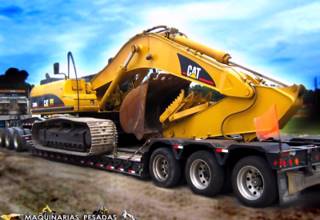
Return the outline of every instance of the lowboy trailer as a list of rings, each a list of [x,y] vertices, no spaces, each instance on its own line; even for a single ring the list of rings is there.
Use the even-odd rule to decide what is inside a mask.
[[[232,185],[236,196],[240,201],[249,206],[258,207],[268,205],[278,199],[281,204],[296,199],[301,191],[306,188],[320,183],[320,139],[296,138],[285,140],[280,143],[275,141],[241,143],[230,140],[199,140],[171,138],[153,138],[146,141],[143,145],[117,148],[113,153],[85,157],[72,155],[56,152],[52,152],[31,148],[32,154],[52,160],[121,173],[142,178],[151,177],[156,186],[165,187],[174,187],[181,178],[185,178],[193,192],[207,196],[215,195],[220,192],[224,185]]]

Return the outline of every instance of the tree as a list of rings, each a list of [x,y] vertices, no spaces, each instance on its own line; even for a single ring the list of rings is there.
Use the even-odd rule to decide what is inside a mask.
[[[7,69],[3,75],[0,75],[0,89],[23,89],[28,91],[31,89],[31,85],[29,83],[25,82],[29,75],[27,71],[18,69],[13,67],[12,67],[8,69]]]

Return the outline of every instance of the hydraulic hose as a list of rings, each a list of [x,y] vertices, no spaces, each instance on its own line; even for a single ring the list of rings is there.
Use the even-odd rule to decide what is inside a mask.
[[[76,79],[76,83],[77,95],[77,103],[78,113],[80,110],[80,104],[79,89],[79,84],[78,79],[77,72],[74,60],[72,53],[72,52],[69,51],[67,55],[68,67],[68,78],[70,78],[70,59],[71,59],[73,66]]]

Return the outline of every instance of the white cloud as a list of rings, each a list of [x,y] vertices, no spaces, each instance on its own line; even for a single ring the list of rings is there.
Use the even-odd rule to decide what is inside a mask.
[[[209,30],[203,22],[222,23],[223,21],[234,20],[248,19],[258,15],[260,10],[263,10],[269,1],[263,0],[257,0],[254,5],[250,0],[239,1],[235,0],[230,0],[228,1],[184,2],[186,3],[177,4],[171,3],[159,5],[149,5],[141,10],[136,10],[133,8],[125,9],[135,11],[133,21],[127,21],[129,28],[117,33],[112,33],[113,45],[114,46],[106,48],[103,54],[104,57],[114,56],[123,44],[136,34],[139,33],[148,28],[159,25],[165,25],[178,28],[181,31],[185,33],[191,38],[209,45],[213,45],[223,49],[224,47],[223,42],[220,42],[212,40],[212,36],[210,36],[213,30],[209,28]],[[104,58],[98,62],[102,65],[105,60]],[[118,11],[122,11],[124,10],[120,7],[115,9]],[[103,11],[106,9],[102,8],[98,11]],[[99,5],[103,5],[102,0]]]
[[[273,27],[279,28],[282,32],[286,32],[288,34],[304,34],[307,32],[319,31],[320,29],[320,2],[313,2],[315,3],[310,3],[306,5],[287,10],[280,12],[272,17],[267,23],[268,26]]]
[[[171,3],[164,6],[152,6],[138,13],[140,22],[139,26],[144,28],[143,29],[162,24],[170,26],[176,27],[182,31],[186,32],[187,35],[192,37],[204,39],[208,39],[208,33],[215,32],[207,26],[214,25],[228,25],[224,22],[233,21],[238,21],[244,19],[248,19],[256,17],[263,10],[268,6],[268,1],[264,0],[258,0],[253,3],[249,0],[238,1],[236,0],[231,0],[227,1],[216,1],[194,2],[187,2],[180,4]]]
[[[90,26],[92,27],[78,27],[73,29],[67,30],[69,31],[50,37],[50,41],[55,43],[60,46],[62,50],[69,51],[78,52],[82,49],[87,46],[88,42],[90,42],[96,35],[97,31],[95,29],[97,28]]]
[[[183,22],[183,23],[203,21],[236,20],[253,17],[258,14],[261,9],[268,3],[264,0],[258,0],[252,5],[252,1],[246,0],[242,1],[230,0],[228,1],[218,1],[196,2],[192,2],[180,4],[169,4],[166,6],[151,8],[147,11],[142,12],[146,17],[145,21],[151,21],[151,23],[159,21],[168,21],[168,23]]]

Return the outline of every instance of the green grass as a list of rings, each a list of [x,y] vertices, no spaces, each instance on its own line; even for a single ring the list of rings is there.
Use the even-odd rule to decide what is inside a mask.
[[[320,119],[311,120],[311,119],[304,117],[293,117],[286,125],[281,131],[282,133],[293,134],[303,134],[316,135],[320,135]]]

